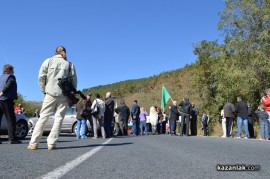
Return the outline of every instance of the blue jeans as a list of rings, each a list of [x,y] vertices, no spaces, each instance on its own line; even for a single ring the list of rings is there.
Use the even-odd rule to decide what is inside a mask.
[[[86,120],[84,119],[77,119],[77,128],[76,133],[77,139],[81,138],[85,138],[86,134]]]
[[[267,112],[269,116],[268,121],[268,137],[270,137],[270,112]]]
[[[147,135],[147,126],[146,126],[146,121],[140,121],[140,129],[141,129],[141,134],[143,135],[143,131],[145,132],[145,135]],[[143,129],[145,129],[143,130]]]
[[[171,135],[175,134],[175,132],[176,120],[171,120],[170,123],[170,133]]]
[[[138,123],[139,121],[138,120],[140,119],[133,119],[133,124],[132,131],[133,135],[138,135],[139,134],[138,131],[139,127]]]
[[[208,124],[207,123],[203,123],[204,136],[208,136],[209,134],[208,128]]]
[[[264,139],[268,139],[269,137],[269,133],[268,131],[269,127],[268,129],[269,121],[267,120],[263,120],[259,119],[260,129],[260,138]]]
[[[237,128],[238,126],[237,135],[239,137],[241,137],[242,129],[242,121],[244,123],[244,127],[245,137],[248,137],[248,120],[246,119],[240,118],[242,117],[237,117]]]

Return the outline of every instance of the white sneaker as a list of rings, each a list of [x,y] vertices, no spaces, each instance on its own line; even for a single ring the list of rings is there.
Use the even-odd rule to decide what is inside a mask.
[[[221,138],[225,138],[227,137],[223,135],[222,137],[221,135]]]
[[[237,137],[239,139],[242,137]]]

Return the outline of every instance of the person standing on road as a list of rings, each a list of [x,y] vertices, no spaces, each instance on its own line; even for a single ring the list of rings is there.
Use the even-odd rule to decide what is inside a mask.
[[[7,121],[8,133],[8,139],[10,144],[21,144],[22,142],[17,139],[15,135],[16,129],[16,118],[14,110],[14,99],[15,101],[18,97],[17,92],[17,87],[16,78],[14,75],[14,67],[11,65],[7,64],[3,66],[3,73],[0,77],[0,128],[1,126],[1,120],[3,115],[5,115]],[[0,138],[0,144],[2,143]]]
[[[190,126],[191,134],[192,136],[196,136],[197,134],[197,117],[199,113],[199,109],[196,105],[195,107],[195,103],[193,102],[192,102],[191,117]]]
[[[147,131],[146,120],[146,116],[148,115],[144,108],[142,106],[141,108],[141,112],[139,117],[140,119],[140,125],[141,135],[145,135],[143,134],[147,135]]]
[[[223,107],[220,113],[222,127],[223,133],[224,134],[220,137],[225,138],[227,137],[226,132],[226,118],[224,116],[224,110]]]
[[[169,129],[169,134],[172,134],[171,127],[171,105],[169,105],[168,108],[166,117],[168,122],[168,129],[169,127],[168,131]]]
[[[91,99],[91,93],[89,93],[91,92],[87,93],[86,98],[86,106],[87,116],[87,120],[89,121],[91,128],[91,132],[90,136],[92,137],[94,136],[93,131],[94,130],[93,127],[93,121],[91,111],[92,102]]]
[[[115,134],[118,136],[124,135],[127,135],[128,131],[127,133],[128,127],[128,120],[130,115],[130,111],[129,107],[125,104],[124,100],[122,100],[121,99],[120,104],[115,110],[115,111],[118,115],[118,121],[119,127],[121,131],[120,133],[117,125],[116,130],[117,133]]]
[[[115,103],[111,96],[111,92],[107,92],[106,95],[105,104],[106,110],[105,108],[104,122],[104,126],[105,130],[106,138],[109,138],[113,136],[112,124],[114,115],[114,107]]]
[[[248,136],[248,119],[247,121],[248,115],[248,108],[247,103],[243,101],[241,97],[237,97],[237,102],[235,106],[235,111],[237,114],[237,128],[238,126],[237,134],[237,138],[241,138],[242,128],[242,121],[244,124],[244,132],[245,132],[244,136],[247,140]]]
[[[226,133],[227,137],[231,137],[232,135],[233,122],[235,115],[234,117],[235,108],[233,104],[232,104],[230,99],[228,99],[226,104],[225,104],[223,108],[224,110],[224,116],[226,119]]]
[[[174,135],[176,136],[176,121],[179,120],[180,113],[178,109],[177,108],[177,101],[173,101],[173,104],[170,109],[170,132],[171,136],[175,136]]]
[[[186,133],[185,131],[186,136],[189,136],[189,123],[191,112],[191,103],[190,103],[188,98],[184,98],[183,101],[180,102],[179,107],[180,105],[181,119],[181,123],[180,136],[183,136],[184,132],[184,126],[186,123]]]
[[[150,108],[149,115],[149,119],[151,124],[152,130],[152,135],[156,135],[157,133],[158,116],[158,114],[155,107],[153,106],[151,107]]]
[[[263,96],[261,99],[261,104],[262,102],[265,106],[266,107],[265,110],[268,114],[269,115],[268,122],[268,134],[269,132],[268,136],[270,137],[270,88],[269,88],[265,90],[266,96]]]
[[[86,122],[87,114],[88,114],[86,110],[86,98],[83,94],[82,96],[84,97],[80,99],[80,101],[76,104],[76,108],[77,116],[76,114],[77,124],[76,135],[77,139],[85,139],[86,137],[86,127],[87,129]]]
[[[204,132],[204,136],[208,136],[209,134],[208,124],[209,122],[209,118],[206,112],[203,112],[202,121],[202,128]]]
[[[260,104],[258,107],[258,111],[257,109],[255,112],[257,115],[259,119],[260,131],[260,140],[267,140],[269,139],[268,126],[268,120],[269,116],[267,112],[265,110],[266,108],[264,104]]]
[[[131,115],[133,124],[132,131],[133,135],[137,135],[135,136],[139,135],[139,125],[140,121],[139,117],[140,113],[140,107],[137,103],[137,100],[134,100],[134,106],[133,104]]]
[[[157,134],[161,134],[162,132],[162,121],[164,120],[164,116],[162,112],[161,108],[157,107],[156,109],[158,116],[157,132]]]
[[[253,128],[254,122],[254,112],[252,108],[250,103],[247,103],[248,109],[248,127],[249,137],[251,138],[255,138],[254,131],[254,126]]]
[[[99,108],[99,112],[97,116],[93,116],[94,135],[93,139],[97,139],[98,136],[97,131],[97,123],[98,121],[101,130],[102,138],[103,138],[107,137],[105,136],[104,123],[105,104],[105,102],[100,99],[100,95],[98,94],[94,95],[96,96],[96,100],[93,101],[91,109],[93,110],[94,107],[96,103],[97,103],[97,104]]]
[[[48,150],[54,150],[59,137],[59,133],[60,133],[63,120],[65,116],[65,113],[68,106],[68,97],[64,95],[62,90],[58,84],[59,80],[57,79],[62,79],[64,77],[69,77],[71,81],[74,88],[76,88],[77,84],[77,78],[75,69],[74,65],[67,61],[66,50],[62,45],[56,48],[55,55],[51,58],[46,59],[43,63],[40,69],[38,79],[40,87],[42,92],[45,96],[40,113],[40,117],[38,121],[35,126],[28,148],[30,150],[36,150],[42,137],[44,127],[49,119],[51,112],[55,111],[55,117],[53,125],[50,133],[47,139]]]

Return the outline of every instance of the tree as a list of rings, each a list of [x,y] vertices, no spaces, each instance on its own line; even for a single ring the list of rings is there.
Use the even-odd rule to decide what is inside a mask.
[[[270,70],[268,66],[269,61],[270,57],[269,51],[270,45],[270,0],[247,0],[243,1],[239,0],[226,0],[226,8],[221,14],[221,19],[219,25],[219,29],[223,31],[226,36],[226,40],[225,42],[226,48],[233,56],[231,57],[235,58],[237,67],[242,70],[242,76],[245,76],[244,82],[248,87],[248,91],[251,91],[252,96],[248,96],[252,100],[256,100],[256,98],[260,98],[262,91],[270,85],[270,75],[269,77]]]

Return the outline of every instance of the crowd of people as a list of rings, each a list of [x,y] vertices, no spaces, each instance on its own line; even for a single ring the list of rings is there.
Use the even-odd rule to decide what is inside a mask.
[[[38,79],[39,85],[44,96],[44,100],[40,111],[34,114],[39,119],[35,126],[32,136],[27,149],[32,150],[37,150],[42,136],[44,127],[48,120],[51,112],[55,112],[55,119],[50,133],[47,139],[48,150],[54,150],[57,142],[67,107],[76,102],[77,117],[77,130],[76,134],[77,139],[82,139],[87,138],[86,130],[86,121],[89,120],[91,126],[93,139],[98,139],[98,128],[100,128],[102,138],[109,138],[114,136],[129,135],[128,128],[130,122],[133,130],[129,133],[135,136],[152,134],[152,135],[168,133],[173,136],[177,136],[176,124],[180,122],[179,131],[179,136],[184,136],[197,135],[197,129],[199,110],[195,103],[191,103],[188,98],[184,98],[178,105],[176,100],[169,106],[166,115],[164,109],[154,106],[150,107],[149,114],[144,107],[140,107],[136,99],[131,109],[126,105],[124,100],[121,100],[119,106],[115,105],[111,92],[107,92],[105,100],[102,100],[100,94],[95,94],[95,100],[91,101],[92,94],[88,93],[85,97],[80,91],[81,99],[77,101],[74,92],[77,85],[77,79],[75,67],[72,63],[67,61],[67,56],[66,49],[62,46],[58,46],[53,57],[46,59],[41,66]],[[237,97],[237,102],[234,106],[228,99],[221,112],[221,120],[223,131],[222,137],[232,137],[233,121],[237,117],[237,138],[255,138],[253,124],[254,114],[258,115],[260,127],[260,140],[269,140],[270,132],[270,89],[266,89],[266,96],[262,97],[261,103],[254,113],[249,103],[244,102],[241,97]],[[7,64],[3,66],[3,73],[0,77],[0,125],[3,114],[6,116],[8,128],[8,139],[10,144],[19,144],[22,142],[15,137],[16,121],[15,113],[22,113],[25,111],[20,104],[14,110],[14,100],[18,99],[17,90],[17,83],[14,74],[14,66]],[[204,110],[202,113],[201,124],[204,136],[209,136],[209,131],[208,126],[209,120],[209,116]],[[242,124],[244,124],[244,134],[242,137]]]
[[[105,100],[100,99],[100,94],[95,94],[95,100],[91,101],[91,93],[88,93],[86,98],[82,93],[80,100],[76,106],[77,116],[77,139],[86,138],[87,134],[85,129],[87,120],[89,120],[93,139],[97,139],[98,136],[97,125],[100,129],[102,138],[109,138],[115,136],[121,136],[130,134],[135,136],[152,134],[152,135],[169,133],[173,136],[177,136],[176,127],[176,122],[180,120],[180,136],[184,136],[197,135],[197,121],[199,110],[195,103],[190,103],[188,98],[184,98],[178,106],[177,101],[173,101],[173,104],[168,107],[167,113],[165,113],[163,109],[155,106],[150,107],[148,114],[144,107],[140,107],[137,100],[134,100],[134,103],[131,109],[126,105],[124,100],[120,100],[119,106],[115,105],[115,102],[112,98],[111,92],[107,92]],[[203,111],[202,123],[202,127],[205,136],[208,136],[208,125],[209,119],[207,114]],[[99,109],[98,113],[94,112],[97,105]],[[132,129],[129,133],[129,126],[132,126]]]
[[[254,131],[254,115],[258,115],[257,116],[259,120],[260,132],[260,140],[269,140],[270,132],[270,89],[265,90],[266,96],[262,97],[260,101],[261,101],[261,103],[255,111],[252,109],[251,104],[246,102],[242,100],[242,97],[237,97],[237,103],[234,105],[232,104],[230,99],[229,98],[221,111],[221,120],[223,132],[223,135],[220,137],[233,137],[233,132],[232,132],[234,124],[233,125],[235,117],[236,118],[237,130],[237,138],[241,138],[243,137],[247,139],[250,138],[256,138]],[[244,133],[242,137],[242,134],[242,124],[244,127]]]
[[[99,120],[101,115],[105,117],[102,121],[98,121],[102,131],[103,126],[108,129],[101,133],[103,138],[108,138],[114,136],[128,135],[128,127],[130,123],[132,127],[130,134],[135,136],[142,135],[170,134],[173,136],[179,135],[180,136],[192,136],[197,135],[198,121],[200,122],[204,137],[209,135],[209,130],[208,125],[210,120],[206,111],[203,111],[200,120],[198,120],[199,110],[193,101],[192,104],[188,98],[184,98],[178,105],[176,101],[172,101],[172,105],[168,107],[167,114],[161,108],[154,106],[150,107],[148,114],[144,107],[140,107],[135,99],[131,111],[122,99],[118,107],[114,107],[114,101],[111,97],[111,93],[109,91],[106,95],[105,103],[105,107],[102,106],[98,117],[93,116],[93,119],[98,118]],[[254,130],[254,119],[256,114],[258,118],[260,127],[260,140],[268,140],[270,135],[269,119],[270,113],[270,89],[266,89],[266,95],[261,99],[261,103],[256,111],[254,111],[249,103],[243,101],[242,97],[237,97],[237,102],[234,106],[231,102],[229,98],[222,108],[220,115],[221,116],[220,121],[222,125],[223,133],[222,138],[230,137],[243,138],[256,138]],[[233,131],[234,121],[236,121],[237,131],[236,136],[234,136]],[[178,134],[176,131],[177,122],[180,123],[178,130]],[[107,122],[108,126],[102,124]],[[242,126],[244,126],[244,131],[242,131]],[[110,103],[106,102],[109,98]],[[95,140],[97,137],[95,134],[94,136]],[[108,109],[107,116],[105,114]],[[96,130],[94,126],[94,134]],[[89,116],[92,116],[89,111]],[[102,105],[102,102],[98,103]]]

